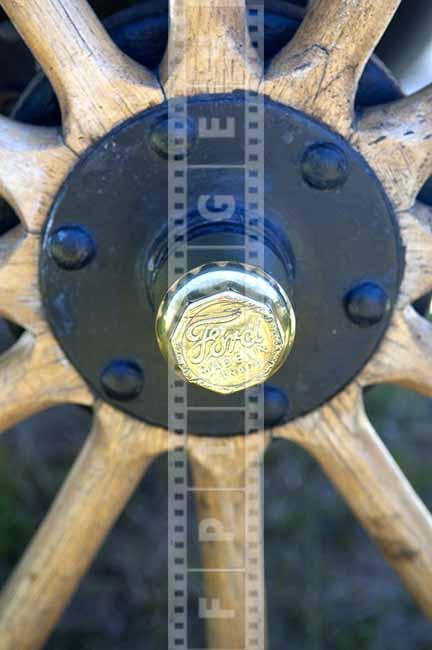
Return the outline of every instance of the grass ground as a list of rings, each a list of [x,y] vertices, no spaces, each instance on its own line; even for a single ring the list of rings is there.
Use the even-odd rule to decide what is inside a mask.
[[[424,619],[313,460],[291,443],[275,442],[267,454],[265,469],[265,520],[270,650],[278,650],[289,647],[304,650],[432,650],[432,628]],[[104,546],[100,555],[67,611],[48,646],[49,650],[155,650],[167,647],[167,546],[166,459],[162,458],[153,466]],[[69,407],[52,411],[18,427],[0,440],[0,577],[5,579],[49,505],[83,440],[89,424],[88,413]],[[432,402],[406,391],[384,387],[371,390],[367,396],[368,411],[378,430],[428,506],[432,506]],[[203,647],[203,629],[191,620],[191,647]],[[191,600],[199,586],[191,586]]]

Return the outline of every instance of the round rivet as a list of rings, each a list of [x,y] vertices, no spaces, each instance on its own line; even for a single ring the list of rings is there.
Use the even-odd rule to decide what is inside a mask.
[[[111,398],[120,401],[127,401],[136,398],[140,393],[142,389],[144,380],[143,372],[139,365],[133,361],[121,360],[114,360],[107,365],[102,372],[101,377],[101,384],[106,395]]]
[[[289,414],[289,401],[283,390],[271,385],[265,385],[264,390],[264,424],[266,428],[275,426],[283,421]]]
[[[390,302],[386,291],[380,286],[371,282],[367,282],[351,290],[347,295],[345,299],[345,306],[347,314],[352,322],[361,327],[366,327],[374,325],[381,321],[390,308]]]
[[[51,256],[58,266],[66,270],[78,270],[90,263],[94,256],[96,251],[94,242],[91,236],[85,229],[80,226],[65,226],[53,232],[50,236],[48,241],[49,251]]]
[[[190,119],[185,119],[180,117],[174,118],[164,117],[155,124],[151,133],[151,145],[154,151],[164,158],[171,158],[182,157],[185,153],[189,153],[196,141],[197,135],[195,125]]]
[[[304,180],[312,187],[321,190],[331,190],[342,186],[348,178],[349,168],[347,159],[343,151],[333,144],[317,144],[310,147],[306,152],[302,161],[301,168]]]

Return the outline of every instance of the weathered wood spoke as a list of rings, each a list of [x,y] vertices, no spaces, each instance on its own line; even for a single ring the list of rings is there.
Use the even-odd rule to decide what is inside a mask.
[[[153,459],[167,449],[167,433],[142,425],[105,405],[97,409],[93,428],[67,480],[18,567],[6,587],[0,600],[0,634],[2,650],[37,650],[41,648],[103,541]]]
[[[382,182],[397,211],[406,257],[406,267],[398,303],[390,326],[376,354],[349,388],[312,414],[280,428],[276,434],[300,444],[316,458],[428,616],[432,616],[432,519],[366,418],[362,401],[362,387],[379,383],[398,383],[432,397],[432,324],[418,315],[410,303],[432,290],[432,209],[415,202],[418,192],[432,172],[432,86],[404,100],[366,111],[354,126],[354,99],[362,72],[401,0],[314,0],[294,39],[274,58],[265,79],[248,31],[246,0],[170,0],[170,39],[160,74],[167,98],[202,93],[227,93],[240,89],[260,89],[267,95],[322,120],[351,141],[367,159]],[[0,239],[0,313],[28,330],[0,359],[0,432],[54,405],[68,402],[94,406],[94,397],[65,356],[44,323],[38,286],[38,262],[41,232],[54,197],[82,151],[118,124],[165,99],[157,79],[148,71],[130,60],[116,47],[85,0],[0,0],[52,83],[62,108],[64,142],[58,130],[22,125],[0,115],[0,194],[16,211],[23,224]],[[106,405],[96,404],[92,430],[62,490],[0,598],[0,645],[3,650],[36,650],[43,645],[97,551],[152,460],[168,449],[168,433],[139,422]],[[246,551],[245,519],[257,506],[246,508],[244,486],[249,468],[258,463],[271,437],[263,435],[215,440],[189,436],[188,444],[196,490],[200,536],[207,597],[236,612],[235,622],[211,617],[207,623],[211,647],[244,647],[248,612],[244,610]],[[253,569],[264,592],[262,556]]]
[[[27,229],[33,232],[41,231],[52,200],[68,172],[76,161],[76,157],[70,149],[62,144],[60,134],[54,129],[24,125],[0,115],[0,195],[10,203]]]
[[[0,237],[0,315],[30,330],[34,333],[40,332],[47,328],[42,313],[42,308],[38,282],[38,261],[40,242],[40,238],[35,235],[25,233],[22,227],[17,227],[2,237]]]
[[[67,143],[76,151],[84,149],[93,141],[102,136],[117,124],[154,104],[162,101],[162,93],[153,75],[133,62],[116,47],[85,0],[32,0],[31,4],[26,0],[1,0],[1,4],[6,11],[48,76],[58,96],[62,109],[64,130]]]
[[[245,0],[231,0],[219,3],[211,0],[170,0],[170,29],[168,46],[161,72],[165,94],[170,97],[203,93],[218,93],[229,92],[239,89],[256,89],[261,75],[261,66],[257,58],[257,54],[251,43],[247,25]]]
[[[93,399],[85,384],[65,358],[52,336],[46,332],[35,337],[26,331],[20,338],[15,345],[0,357],[0,432],[4,431],[26,418],[57,404],[70,402],[84,404],[91,404]]]
[[[330,126],[344,135],[349,135],[352,126],[354,101],[359,79],[367,62],[388,25],[401,0],[316,0],[311,6],[295,37],[273,60],[264,85],[264,91],[274,99],[298,108],[325,122]]]
[[[195,494],[202,567],[205,571],[204,580],[206,599],[210,603],[217,603],[218,608],[236,613],[229,625],[223,618],[208,618],[207,623],[207,637],[208,647],[242,648],[247,646],[245,635],[247,627],[246,594],[247,547],[246,522],[248,506],[246,496],[248,471],[252,466],[262,462],[265,449],[269,442],[269,437],[262,438],[258,435],[215,440],[192,438],[189,445],[194,486],[198,490]],[[265,603],[265,590],[263,544],[262,538],[259,544],[260,561],[253,571],[260,576],[256,589],[261,590],[260,599]],[[261,518],[263,503],[254,503],[254,508],[259,508]],[[263,534],[262,523],[258,535]],[[265,610],[262,614],[265,620]]]
[[[402,240],[405,250],[405,270],[400,292],[399,303],[402,307],[424,296],[432,291],[432,208],[417,202],[410,211],[399,213],[398,217]]]
[[[300,444],[316,458],[382,552],[387,560],[399,574],[408,589],[428,616],[432,616],[432,593],[430,589],[432,578],[432,517],[418,497],[383,444],[367,418],[363,408],[361,391],[354,385],[315,413],[281,429],[277,434]]]
[[[418,193],[427,179],[432,175],[432,84],[421,91],[402,100],[366,111],[359,123],[358,129],[351,140],[368,161],[382,182],[391,200],[397,208],[403,210],[411,208],[415,201]]]
[[[384,383],[394,383],[417,391],[432,398],[432,323],[419,315],[410,305],[401,310],[396,312],[392,322],[378,351],[359,377],[359,381],[364,385],[370,385]]]

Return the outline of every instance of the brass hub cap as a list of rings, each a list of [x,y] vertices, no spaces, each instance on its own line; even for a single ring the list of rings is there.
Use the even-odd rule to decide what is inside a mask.
[[[248,127],[247,99],[239,93],[188,98],[186,128],[189,150],[185,172],[174,189],[175,205],[167,199],[167,176],[171,159],[162,154],[170,113],[168,104],[160,105],[130,120],[92,147],[70,173],[54,203],[44,233],[39,265],[42,300],[50,326],[71,362],[101,399],[139,419],[163,428],[169,426],[169,373],[173,366],[187,381],[187,400],[195,407],[188,418],[188,432],[200,435],[233,435],[244,429],[243,388],[263,383],[265,427],[271,427],[312,411],[346,386],[368,361],[385,334],[398,296],[403,260],[397,224],[381,185],[362,157],[350,145],[319,122],[268,99],[264,100],[263,123],[266,156],[262,176],[266,208],[257,219],[254,192],[258,191],[256,178],[244,174],[245,131]],[[236,128],[234,138],[199,137],[202,116],[209,121],[235,120]],[[234,209],[228,211],[215,200],[228,196]],[[165,301],[158,320],[159,341],[154,333],[160,302]],[[268,275],[242,266],[251,261]],[[225,415],[217,421],[210,413],[217,408]],[[294,320],[290,301],[295,309],[296,333],[293,345]],[[171,284],[180,277],[180,283],[170,292]]]
[[[229,394],[263,382],[279,369],[292,347],[295,335],[295,315],[290,300],[281,286],[267,274],[257,268],[243,264],[220,263],[203,266],[192,271],[175,283],[167,293],[159,309],[156,328],[159,345],[167,358],[186,380],[218,393]]]

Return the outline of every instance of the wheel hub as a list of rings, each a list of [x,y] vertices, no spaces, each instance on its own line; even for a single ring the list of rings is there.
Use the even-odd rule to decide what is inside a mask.
[[[187,381],[221,394],[230,394],[261,383],[270,377],[281,367],[292,347],[295,335],[295,315],[290,300],[280,285],[260,269],[248,265],[225,262],[205,265],[188,273],[170,288],[160,306],[156,323],[156,329],[159,345],[166,358]]]
[[[184,235],[188,245],[187,259],[182,260],[186,272],[217,262],[245,265],[245,245],[250,235],[261,241],[263,252],[261,270],[271,276],[284,305],[282,317],[271,316],[269,332],[281,332],[269,346],[271,360],[264,371],[252,366],[242,382],[236,377],[222,380],[222,369],[216,383],[205,379],[182,348],[172,349],[187,332],[185,316],[190,315],[191,276],[186,276],[183,301],[167,329],[175,334],[169,341],[165,333],[159,336],[164,352],[191,382],[188,401],[195,407],[187,428],[193,433],[228,435],[243,430],[243,415],[235,409],[243,401],[242,388],[265,380],[266,426],[286,421],[316,408],[347,385],[372,355],[385,331],[398,294],[403,258],[393,214],[379,182],[362,157],[341,138],[321,124],[296,111],[266,99],[264,119],[265,155],[265,215],[263,233],[249,223],[250,204],[245,203],[245,100],[240,93],[188,99],[188,123],[187,196],[178,198],[185,211]],[[174,298],[179,299],[178,286],[163,300],[170,285],[168,267],[179,251],[178,244],[169,241],[167,183],[170,155],[160,131],[168,116],[168,105],[161,105],[126,123],[95,145],[73,170],[56,199],[45,230],[40,267],[40,278],[46,314],[65,353],[99,396],[136,417],[161,426],[167,426],[167,364],[158,344],[154,327],[159,307],[163,315]],[[58,243],[66,232],[79,232],[80,246],[87,236],[91,254],[78,250],[77,258],[86,260],[71,269],[71,250],[67,251],[68,266],[58,262]],[[200,119],[234,120],[238,127],[233,138],[201,136]],[[229,276],[225,287],[213,284],[208,297],[212,323],[231,291]],[[244,336],[253,306],[246,290],[240,311],[245,315],[234,336]],[[226,416],[217,421],[204,412],[207,407],[227,407]],[[198,275],[199,292],[193,294],[192,305],[203,297]],[[219,197],[231,197],[233,205],[231,212]],[[115,380],[106,383],[107,369],[114,369]],[[247,285],[254,273],[242,267]],[[293,344],[293,314],[294,310],[298,330]],[[232,355],[222,355],[224,363],[233,364]],[[203,374],[213,374],[214,367],[206,365]],[[121,389],[123,379],[128,387],[123,395]],[[269,315],[276,304],[270,300]]]

